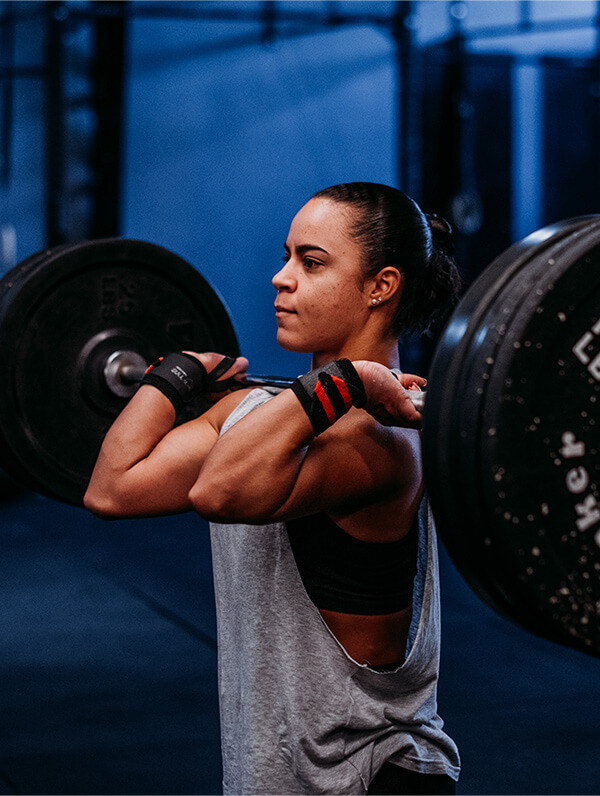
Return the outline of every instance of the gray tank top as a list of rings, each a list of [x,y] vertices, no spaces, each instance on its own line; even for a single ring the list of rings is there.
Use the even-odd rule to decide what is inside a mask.
[[[304,589],[283,522],[260,526],[211,523],[211,539],[218,629],[220,713],[225,794],[362,794],[384,762],[388,760],[412,771],[458,778],[460,762],[456,746],[443,730],[443,723],[437,712],[437,688],[440,636],[440,614],[436,536],[426,501],[422,502],[419,519],[419,552],[413,604],[413,616],[405,663],[393,672],[379,672],[353,660],[330,631]],[[252,391],[228,418],[222,432],[278,391],[270,388]]]

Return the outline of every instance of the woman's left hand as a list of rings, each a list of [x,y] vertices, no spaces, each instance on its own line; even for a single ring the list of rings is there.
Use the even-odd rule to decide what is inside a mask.
[[[419,429],[421,425],[421,414],[416,408],[408,393],[415,390],[419,391],[428,384],[426,379],[418,375],[404,373],[396,374],[382,364],[365,360],[352,362],[363,383],[366,392],[367,400],[366,404],[363,408],[380,423],[387,426],[398,426]]]
[[[208,403],[213,404],[236,389],[238,389],[244,385],[235,383],[242,380],[246,373],[248,368],[248,360],[244,357],[232,358],[231,366],[217,379],[216,384],[222,382],[221,388],[214,391],[209,391],[206,397]],[[223,354],[212,352],[206,352],[184,351],[183,353],[193,356],[199,360],[205,367],[209,378],[216,367],[221,364],[226,358]]]

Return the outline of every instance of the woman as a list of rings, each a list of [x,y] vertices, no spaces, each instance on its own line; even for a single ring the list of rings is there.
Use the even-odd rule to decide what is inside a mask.
[[[319,191],[293,219],[285,246],[284,265],[274,278],[278,344],[291,351],[312,352],[314,370],[298,379],[292,389],[230,390],[201,417],[174,428],[177,409],[193,393],[234,387],[247,368],[246,359],[228,360],[217,354],[178,353],[154,366],[105,439],[86,497],[86,506],[101,516],[118,517],[154,515],[193,509],[210,521],[218,623],[220,701],[225,793],[452,793],[459,769],[458,753],[435,710],[439,645],[439,613],[435,538],[423,498],[418,415],[407,390],[424,387],[424,378],[398,374],[398,335],[407,330],[424,329],[455,302],[459,283],[455,265],[448,251],[451,230],[441,219],[428,218],[410,198],[395,189],[372,183],[349,183]]]

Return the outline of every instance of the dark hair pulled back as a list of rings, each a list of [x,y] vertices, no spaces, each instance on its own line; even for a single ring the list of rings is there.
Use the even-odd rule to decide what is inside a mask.
[[[448,221],[436,215],[426,215],[414,200],[399,190],[386,185],[364,182],[334,185],[317,192],[313,198],[325,198],[351,206],[355,211],[352,216],[352,234],[363,248],[363,275],[365,279],[375,276],[383,267],[396,267],[404,275],[404,285],[394,320],[394,332],[399,335],[404,332],[425,331],[436,321],[443,322],[458,300],[461,282],[454,258],[453,233]]]

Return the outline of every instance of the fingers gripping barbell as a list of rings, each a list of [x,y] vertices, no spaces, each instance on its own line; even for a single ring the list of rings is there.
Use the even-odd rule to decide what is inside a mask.
[[[440,338],[428,376],[429,387],[423,415],[422,449],[426,485],[438,529],[455,564],[472,589],[494,609],[534,633],[600,657],[600,474],[598,408],[600,401],[600,215],[570,220],[540,231],[511,247],[491,264],[467,291]],[[37,253],[18,265],[0,281],[0,344],[4,376],[0,392],[0,465],[35,491],[79,506],[104,435],[133,392],[145,365],[169,350],[213,350],[237,357],[240,348],[223,302],[195,268],[171,252],[148,242],[114,239],[69,245]],[[201,398],[182,412],[181,423],[204,409]],[[267,383],[286,387],[290,380],[267,377]],[[264,377],[248,377],[249,383],[266,382]]]

